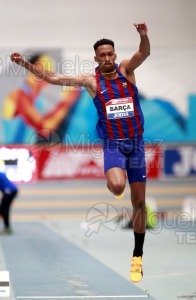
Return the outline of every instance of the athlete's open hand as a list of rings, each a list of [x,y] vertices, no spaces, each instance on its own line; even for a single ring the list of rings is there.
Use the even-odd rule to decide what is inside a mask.
[[[13,55],[12,53],[10,57],[11,61],[12,61],[19,65],[22,65],[24,63],[24,59],[20,53],[13,53]]]
[[[134,22],[134,26],[135,26],[137,30],[140,35],[146,35],[147,33],[147,27],[145,23],[144,22],[142,23],[135,24]]]

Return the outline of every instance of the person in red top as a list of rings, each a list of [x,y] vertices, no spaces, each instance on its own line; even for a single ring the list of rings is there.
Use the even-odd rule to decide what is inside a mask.
[[[143,117],[138,99],[134,70],[139,67],[150,54],[150,44],[147,32],[147,27],[145,23],[133,24],[140,36],[140,42],[138,51],[130,58],[122,60],[118,67],[115,62],[117,58],[115,51],[114,42],[108,39],[101,39],[94,44],[95,55],[94,60],[99,64],[95,74],[72,76],[67,76],[46,71],[37,64],[33,65],[23,59],[22,55],[18,53],[14,53],[10,56],[12,61],[25,68],[38,77],[49,83],[56,85],[85,87],[88,92],[91,96],[97,109],[99,120],[97,126],[98,135],[103,139],[104,166],[108,189],[119,199],[123,196],[126,183],[126,175],[128,177],[131,193],[131,199],[133,207],[133,222],[135,242],[131,266],[130,279],[134,282],[139,282],[143,277],[142,264],[143,246],[144,242],[146,226],[145,191],[146,183],[146,173],[144,149],[144,144],[142,136],[143,130]]]

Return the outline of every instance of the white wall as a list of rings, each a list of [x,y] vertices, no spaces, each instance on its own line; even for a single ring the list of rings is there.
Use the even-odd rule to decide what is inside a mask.
[[[195,38],[196,18],[196,0],[152,0],[101,0],[97,1],[93,0],[38,0],[31,1],[27,0],[0,0],[0,36],[4,46],[15,47],[51,46],[55,47],[62,46],[68,48],[88,48],[99,38],[105,36],[110,37],[118,42],[119,47],[123,47],[131,45],[137,45],[137,36],[132,27],[133,22],[146,21],[149,27],[149,31],[153,46],[162,46],[191,45],[196,42]]]
[[[97,39],[104,37],[113,39],[116,43],[116,48],[119,60],[132,54],[137,49],[139,40],[138,35],[133,25],[134,22],[146,21],[149,29],[149,34],[152,47],[151,56],[145,64],[137,71],[139,87],[148,96],[165,96],[179,107],[184,114],[187,110],[187,103],[186,94],[190,92],[196,92],[195,83],[193,78],[190,84],[189,79],[194,76],[196,67],[195,63],[196,43],[195,31],[196,27],[196,0],[190,0],[101,0],[97,1],[93,0],[38,0],[31,1],[27,0],[0,0],[0,32],[1,48],[9,48],[12,52],[22,48],[28,49],[40,47],[51,48],[63,48],[64,54],[64,58],[74,60],[76,55],[80,55],[80,60],[89,59],[93,59],[93,50],[92,46]]]

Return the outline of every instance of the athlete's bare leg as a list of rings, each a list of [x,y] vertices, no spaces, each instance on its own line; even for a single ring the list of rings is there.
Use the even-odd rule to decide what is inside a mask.
[[[144,244],[146,225],[146,220],[145,199],[145,193],[146,183],[144,182],[137,182],[130,184],[131,194],[131,199],[133,208],[133,212],[132,219],[134,231],[134,238],[135,242],[133,252],[132,262],[131,263],[130,278],[132,282],[137,282],[141,281],[142,277],[143,277],[142,264],[143,246]]]
[[[132,219],[133,224],[134,232],[139,233],[144,233],[146,228],[146,216],[145,201],[145,197],[146,183],[144,182],[136,182],[131,184],[130,183],[131,195],[131,200],[133,208],[133,212]]]
[[[118,196],[122,194],[125,188],[126,182],[126,174],[124,170],[120,168],[116,167],[109,169],[105,174],[107,181],[107,186],[110,191],[116,196]]]

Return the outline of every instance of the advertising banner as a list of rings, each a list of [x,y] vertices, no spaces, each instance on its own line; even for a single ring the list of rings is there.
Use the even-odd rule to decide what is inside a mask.
[[[149,179],[159,179],[162,172],[164,163],[163,162],[163,155],[164,157],[163,149],[161,146],[157,145],[145,145],[145,157],[146,161],[147,177]]]
[[[8,178],[13,182],[18,183],[26,183],[33,182],[37,180],[37,174],[36,161],[29,147],[24,145],[9,145],[3,146],[4,145],[0,146],[0,171],[5,173]]]
[[[60,153],[57,148],[57,151],[45,148],[42,151],[37,159],[38,173],[39,179],[63,179],[86,178],[104,178],[103,167],[103,159],[102,150],[100,146],[94,147],[83,147],[78,146],[77,148],[62,146]]]
[[[104,169],[104,165],[102,147],[97,145],[98,146],[79,146],[75,147],[69,146],[62,146],[61,150],[57,145],[52,148],[47,148],[41,149],[41,152],[33,155],[37,156],[38,177],[41,179],[56,179],[71,178],[69,179],[78,178],[103,178],[105,177],[103,169]],[[162,151],[160,147],[156,145],[152,145],[150,146],[146,146],[146,155],[147,177],[150,179],[158,179],[161,173],[163,165],[163,158]]]
[[[164,175],[179,178],[184,178],[196,175],[196,145],[186,145],[178,146],[180,145],[176,145],[174,146],[167,146],[164,152]]]

